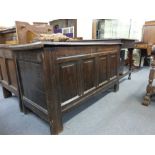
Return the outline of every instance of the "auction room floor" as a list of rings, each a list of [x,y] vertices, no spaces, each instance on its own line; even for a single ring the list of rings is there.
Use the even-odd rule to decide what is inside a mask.
[[[84,102],[84,104],[68,113],[63,116],[64,130],[60,134],[66,135],[70,134],[75,135],[83,135],[88,134],[92,135],[97,134],[106,135],[113,134],[111,135],[118,134],[155,134],[155,104],[154,100],[148,107],[141,105],[145,91],[148,79],[149,68],[144,68],[139,71],[132,74],[132,79],[128,81],[126,77],[121,81],[119,91],[115,93],[113,92],[106,94],[101,93]],[[32,113],[24,114],[19,111],[18,102],[17,97],[11,97],[4,100],[1,88],[0,89],[0,134],[3,135],[31,135],[35,134],[42,135],[49,135],[50,133],[49,125],[38,117]]]

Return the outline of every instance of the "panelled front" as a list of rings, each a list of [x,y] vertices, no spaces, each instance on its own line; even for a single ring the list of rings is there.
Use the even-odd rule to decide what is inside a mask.
[[[0,58],[1,62],[0,60],[1,64],[1,72],[3,83],[4,81],[7,85],[9,82],[7,71],[6,60],[6,59],[2,57]]]
[[[81,51],[81,47],[79,47],[79,51],[77,50],[78,48],[76,48],[76,52],[79,53],[73,57],[70,57],[62,54],[60,53],[63,51],[63,47],[61,50],[56,59],[57,67],[59,70],[57,76],[57,82],[59,86],[58,93],[60,98],[60,102],[62,106],[75,100],[85,95],[99,87],[103,86],[111,80],[115,79],[117,78],[118,62],[118,52],[117,48],[110,49],[108,52],[108,48],[106,48],[101,46],[99,51],[97,51],[95,46],[91,48],[89,47],[84,49],[82,49],[87,51],[85,55],[85,53],[81,54],[80,49]],[[60,51],[55,50],[58,52]],[[70,50],[69,47],[68,50]]]

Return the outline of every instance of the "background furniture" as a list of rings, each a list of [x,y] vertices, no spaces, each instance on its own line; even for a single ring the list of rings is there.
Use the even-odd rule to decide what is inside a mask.
[[[135,47],[136,48],[141,50],[141,54],[139,66],[140,68],[141,64],[142,57],[147,57],[151,55],[152,47],[155,43],[155,21],[146,21],[143,27],[142,33],[142,37],[141,42],[136,42]]]
[[[17,28],[13,27],[11,28],[7,28],[0,30],[0,44],[17,44],[18,40],[17,42],[16,29]]]
[[[40,42],[29,44],[12,46],[10,47],[16,57],[17,69],[20,90],[21,100],[24,110],[31,109],[35,113],[45,120],[49,122],[51,129],[51,133],[57,134],[63,129],[62,120],[62,114],[66,112],[72,108],[78,105],[85,99],[91,96],[100,91],[104,91],[112,87],[116,91],[118,90],[119,80],[118,69],[119,71],[119,61],[120,43],[112,42],[94,41],[86,42],[80,41],[78,42]]]
[[[17,83],[16,68],[15,64],[15,60],[14,60],[12,51],[9,48],[9,44],[16,44],[18,43],[17,38],[16,32],[16,28],[7,28],[5,29],[0,31],[0,79],[2,87],[3,92],[3,96],[6,98],[12,96],[12,92],[13,93],[17,96],[19,96],[18,88]],[[21,110],[21,105],[20,108]]]
[[[12,96],[12,92],[13,93],[17,96],[19,96],[19,94],[17,84],[16,68],[15,63],[15,59],[14,59],[12,51],[9,49],[9,45],[14,44],[22,44],[32,42],[32,41],[34,38],[36,36],[41,33],[51,33],[53,32],[51,26],[48,25],[44,23],[35,23],[35,25],[30,25],[30,24],[25,22],[21,22],[17,21],[16,24],[16,28],[11,28],[0,31],[0,78],[2,86],[3,93],[5,98]]]
[[[142,104],[146,106],[148,106],[150,104],[152,95],[155,94],[155,86],[153,86],[153,82],[155,78],[155,44],[152,48],[152,53],[154,57],[154,59],[152,63],[151,62],[151,67],[149,77],[148,84],[146,90],[146,95],[145,96]]]
[[[16,21],[16,32],[18,40],[18,44],[24,44],[33,42],[33,41],[35,38],[36,37],[40,34],[52,34],[53,32],[53,30],[51,26],[49,25],[40,23],[40,24],[38,23],[37,25],[36,23],[33,25],[28,24],[30,23],[24,22]]]
[[[5,98],[12,96],[12,92],[13,93],[18,96],[19,95],[18,91],[17,82],[16,69],[15,62],[12,51],[10,50],[8,45],[6,45],[2,44],[4,45],[0,45],[0,75],[2,87],[3,93]]]
[[[24,111],[23,110],[21,99],[19,93],[19,89],[17,75],[15,59],[14,58],[13,53],[10,49],[9,45],[5,44],[0,44],[0,77],[2,89],[4,98],[6,98],[12,96],[14,93],[17,97],[18,96],[19,103],[19,107],[20,111]]]
[[[120,60],[120,67],[119,71],[120,79],[127,75],[129,75],[128,78],[129,79],[131,79],[132,68],[133,64],[133,51],[135,43],[136,40],[134,39],[129,39],[121,38],[115,39],[115,38],[113,39],[101,39],[104,41],[117,41],[121,42]],[[125,52],[127,51],[125,51],[127,48],[128,56],[128,63],[126,67],[125,60]]]

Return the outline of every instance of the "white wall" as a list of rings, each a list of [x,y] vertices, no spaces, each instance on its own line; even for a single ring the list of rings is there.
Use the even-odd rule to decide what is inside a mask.
[[[77,37],[83,37],[83,39],[92,39],[92,23],[93,19],[77,19]]]
[[[120,9],[117,7],[114,5],[118,3],[117,1],[112,3],[108,0],[104,6],[98,4],[103,4],[96,1],[99,1],[97,0],[94,1],[94,4],[90,2],[84,1],[79,0],[75,2],[76,1],[68,0],[62,1],[56,0],[58,1],[46,0],[2,0],[0,3],[1,7],[0,12],[0,26],[14,26],[14,21],[18,20],[21,21],[26,21],[30,23],[33,22],[48,22],[55,19],[68,18],[68,19],[73,18],[77,18],[77,35],[78,37],[82,37],[85,39],[91,39],[92,37],[92,20],[95,19],[102,19],[111,18],[111,19],[126,18],[131,19],[129,18],[145,19],[154,20],[155,18],[154,13],[150,12],[155,10],[154,9],[154,5],[149,5],[148,9],[146,11],[146,5],[141,5],[137,10],[137,7],[134,0],[134,6],[129,0],[128,5],[126,3],[122,3],[121,2]],[[131,9],[127,10],[129,9],[131,4]],[[124,7],[123,8],[123,4],[126,6]],[[109,8],[111,10],[113,11],[109,11]]]

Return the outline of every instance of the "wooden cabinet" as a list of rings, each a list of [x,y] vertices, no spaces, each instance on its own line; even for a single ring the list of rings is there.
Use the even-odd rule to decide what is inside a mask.
[[[109,43],[106,43],[102,41],[96,41],[84,42],[41,42],[29,44],[13,46],[10,47],[14,54],[16,59],[18,79],[20,91],[21,99],[21,103],[23,106],[24,110],[30,109],[42,118],[48,121],[50,125],[52,133],[55,134],[59,133],[63,129],[62,118],[62,114],[79,104],[85,99],[100,91],[103,91],[113,87],[114,91],[118,90],[119,80],[118,72],[119,68],[119,61],[120,43],[113,42]]]

